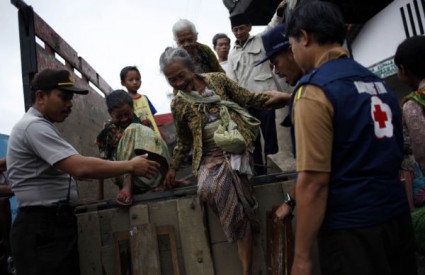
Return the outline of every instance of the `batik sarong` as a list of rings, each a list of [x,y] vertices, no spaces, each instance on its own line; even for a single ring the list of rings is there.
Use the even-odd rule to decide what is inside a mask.
[[[257,206],[257,202],[252,195],[252,187],[246,175],[241,175],[232,169],[229,159],[213,142],[213,133],[221,122],[219,120],[209,124],[204,128],[203,135],[203,155],[201,164],[198,173],[197,183],[198,187],[198,194],[202,200],[206,202],[218,216],[222,227],[228,241],[231,242],[242,239],[250,228],[252,223],[256,222],[254,211]]]

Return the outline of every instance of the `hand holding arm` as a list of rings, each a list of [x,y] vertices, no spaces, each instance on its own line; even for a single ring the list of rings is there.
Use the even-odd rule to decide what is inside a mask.
[[[269,96],[270,98],[264,103],[264,107],[273,108],[281,108],[285,106],[290,102],[291,94],[285,92],[275,91],[267,91],[262,93]]]

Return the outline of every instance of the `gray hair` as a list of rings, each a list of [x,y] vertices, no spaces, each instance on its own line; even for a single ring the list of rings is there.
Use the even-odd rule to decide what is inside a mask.
[[[160,68],[161,72],[163,72],[166,67],[171,64],[177,61],[181,62],[181,63],[189,69],[193,71],[195,71],[195,64],[192,58],[185,49],[179,47],[175,48],[171,47],[167,47],[161,55],[159,60]]]
[[[191,31],[195,36],[197,39],[197,34],[198,34],[195,26],[192,22],[186,19],[180,19],[174,24],[172,28],[174,39],[175,40],[177,41],[177,35],[178,33],[187,29],[191,30]]]

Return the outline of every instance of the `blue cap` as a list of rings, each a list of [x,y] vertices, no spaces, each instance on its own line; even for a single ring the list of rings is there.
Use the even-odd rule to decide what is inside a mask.
[[[285,34],[286,29],[286,25],[287,24],[283,23],[276,26],[269,31],[262,35],[262,38],[263,46],[266,52],[264,58],[255,65],[256,66],[261,64],[268,60],[274,55],[279,52],[288,48],[289,48],[289,41],[286,35]]]

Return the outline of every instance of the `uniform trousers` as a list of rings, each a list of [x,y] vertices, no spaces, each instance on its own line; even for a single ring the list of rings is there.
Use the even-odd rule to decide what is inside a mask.
[[[411,221],[410,213],[406,213],[385,223],[368,227],[331,230],[320,232],[318,238],[319,256],[322,273],[322,275],[412,275],[417,275],[417,269],[415,255],[415,248],[413,231]]]
[[[11,237],[12,253],[16,269],[18,275],[80,275],[77,240],[78,236],[77,229],[77,219],[72,208],[67,208],[63,209],[55,206],[48,207],[40,206],[33,206],[19,208],[17,216],[12,227]]]

